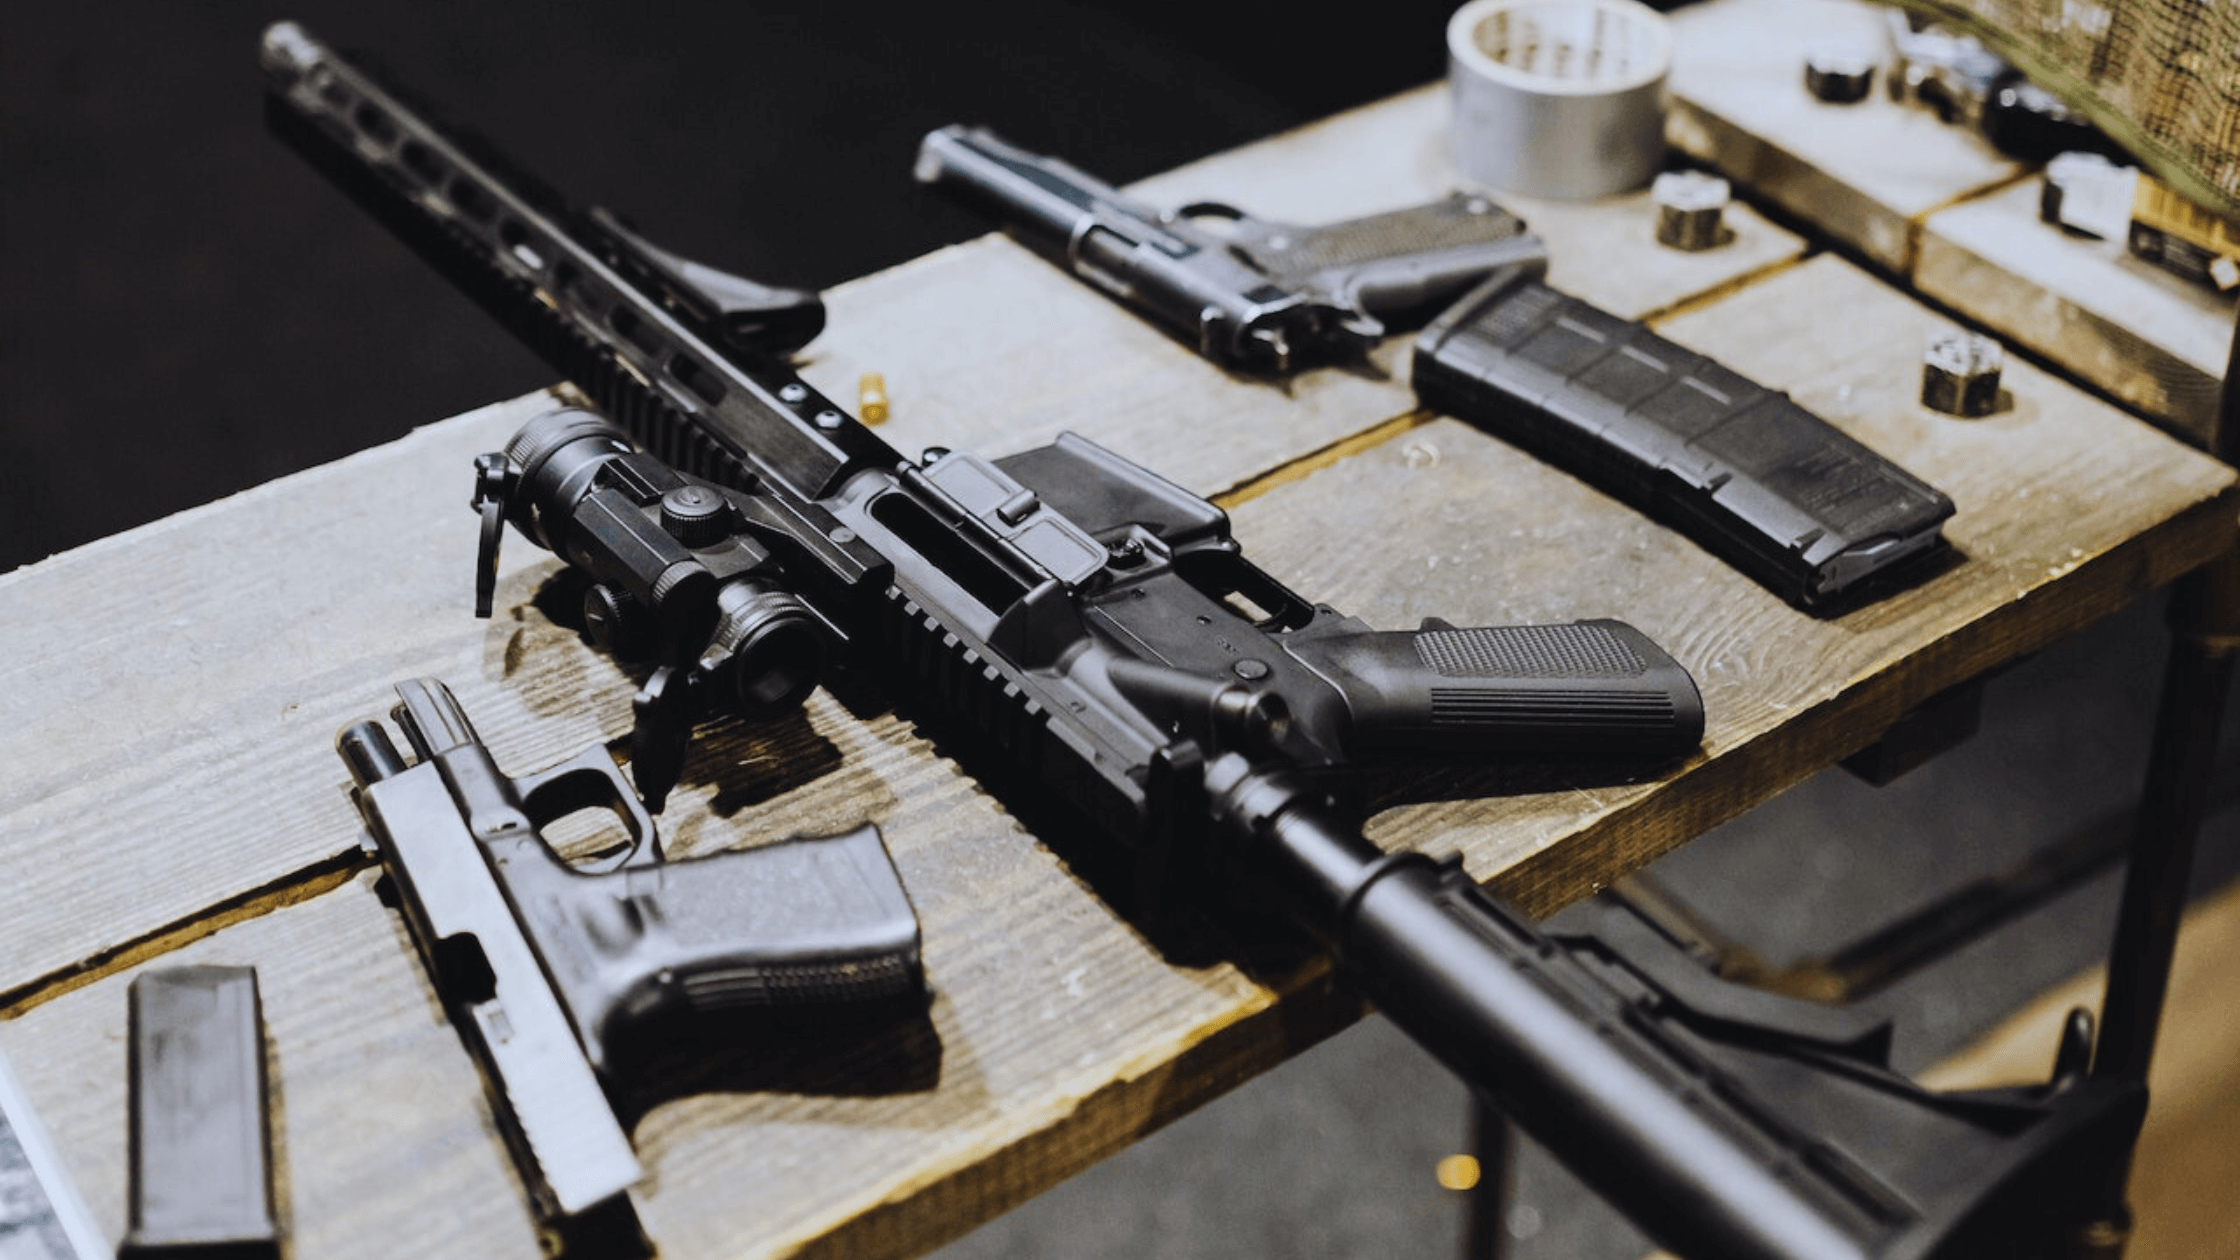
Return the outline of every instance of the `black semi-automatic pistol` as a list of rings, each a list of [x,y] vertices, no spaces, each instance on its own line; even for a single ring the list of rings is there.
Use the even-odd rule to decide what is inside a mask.
[[[950,126],[924,137],[914,173],[919,181],[939,187],[999,219],[1022,241],[1181,336],[1206,358],[1239,371],[1273,373],[1357,358],[1388,332],[1422,318],[1499,266],[1540,254],[1542,247],[1518,218],[1483,196],[1463,192],[1423,205],[1317,227],[1260,220],[1224,203],[1200,202],[1166,212],[1150,208],[1059,159],[1021,150],[984,129]]]
[[[616,1070],[618,1045],[657,1021],[757,1008],[906,1003],[923,995],[918,921],[876,827],[664,864],[653,825],[605,748],[595,746],[552,768],[518,779],[503,774],[448,689],[435,679],[400,682],[394,717],[418,759],[408,764],[375,720],[350,725],[336,742],[357,786],[353,794],[400,908],[458,1030],[484,1076],[498,1125],[512,1150],[549,1243],[558,1251],[589,1237],[630,1246],[639,1234],[625,1194],[642,1172],[599,1079]],[[541,829],[580,810],[611,809],[631,834],[631,848],[584,868],[572,867],[549,848]]]

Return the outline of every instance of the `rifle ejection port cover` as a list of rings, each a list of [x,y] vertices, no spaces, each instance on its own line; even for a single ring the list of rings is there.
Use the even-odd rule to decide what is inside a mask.
[[[1068,587],[1079,585],[1103,568],[1105,549],[1072,522],[1045,508],[1030,490],[991,463],[976,456],[953,452],[923,467],[926,480],[1036,564]]]

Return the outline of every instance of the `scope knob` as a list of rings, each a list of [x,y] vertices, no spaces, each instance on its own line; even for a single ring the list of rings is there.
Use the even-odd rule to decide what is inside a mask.
[[[721,494],[707,487],[687,484],[668,491],[659,502],[662,527],[685,546],[691,548],[703,547],[723,540],[730,533],[730,504]]]
[[[597,647],[622,662],[633,662],[651,657],[657,645],[657,628],[650,610],[625,591],[609,583],[596,583],[586,590],[583,601],[584,636]]]

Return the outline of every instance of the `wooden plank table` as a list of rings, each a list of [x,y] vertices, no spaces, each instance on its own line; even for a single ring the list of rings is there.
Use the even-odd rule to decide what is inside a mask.
[[[2081,239],[2040,221],[2038,171],[1999,154],[1979,133],[1941,122],[1925,108],[1888,99],[1881,73],[1867,99],[1846,105],[1817,101],[1803,85],[1807,51],[1832,44],[1885,54],[1890,7],[1865,0],[1708,0],[1676,12],[1669,139],[1676,148],[1727,173],[1753,197],[1778,207],[1921,292],[2013,343],[2056,361],[2077,377],[2200,445],[2208,444],[2235,319],[2234,301],[2128,255],[2122,242]]]
[[[1749,190],[1898,276],[1911,273],[1920,219],[1938,208],[2011,182],[2024,174],[2025,167],[2001,155],[1978,135],[1943,123],[1927,111],[1885,100],[1881,73],[1867,101],[1834,105],[1816,100],[1803,85],[1807,52],[1827,44],[1881,57],[1890,47],[1884,25],[1888,8],[1862,0],[1714,0],[1673,14],[1674,44],[1667,135],[1674,147],[1721,168]]]
[[[2201,446],[2211,439],[2236,316],[2233,300],[2130,255],[2121,241],[2095,241],[2066,234],[2037,217],[2041,180],[2032,179],[1937,210],[1923,221],[1912,282],[1921,292],[2032,350],[2051,357],[2088,382]]]
[[[2026,364],[2009,368],[2012,409],[1972,422],[1915,406],[1920,340],[1941,318],[1857,269],[1740,210],[1732,246],[1683,256],[1653,246],[1643,196],[1587,207],[1520,206],[1556,248],[1553,280],[1782,388],[1953,495],[1954,562],[1884,600],[1828,621],[1793,611],[1670,532],[1473,429],[1413,411],[1401,343],[1380,350],[1370,370],[1320,371],[1281,387],[1229,378],[1004,240],[988,237],[840,289],[805,373],[841,398],[864,369],[887,375],[896,443],[1015,450],[1072,427],[1221,498],[1249,555],[1291,586],[1389,629],[1435,613],[1463,625],[1624,616],[1671,650],[1701,683],[1710,720],[1702,754],[1653,781],[1614,785],[1550,766],[1392,777],[1371,834],[1384,844],[1450,852],[1536,913],[1556,908],[1868,743],[1916,703],[2108,613],[2231,547],[2240,500],[2230,471]],[[470,618],[469,462],[551,401],[535,395],[428,427],[404,440],[0,577],[1,782],[0,1040],[109,1236],[122,1233],[125,985],[145,965],[255,963],[263,979],[293,1255],[536,1255],[528,1212],[474,1076],[396,917],[374,897],[331,736],[345,722],[386,711],[392,680],[429,673],[448,679],[503,765],[517,774],[627,732],[632,681],[534,606],[558,564],[517,540],[508,550],[492,621]],[[634,1197],[663,1256],[907,1255],[933,1247],[1346,1025],[1361,1009],[1314,959],[1281,964],[1163,955],[1010,812],[892,714],[852,712],[820,691],[796,718],[709,734],[666,815],[671,853],[683,856],[878,821],[922,915],[933,1000],[929,1037],[774,1048],[709,1065],[665,1099],[633,1099],[635,1141],[650,1175]],[[1318,220],[1443,192],[1438,96],[1428,89],[1147,182],[1146,196],[1218,195],[1270,215]]]
[[[1760,203],[1775,205],[1906,286],[2143,415],[2184,440],[2230,460],[2240,457],[2240,430],[2219,400],[2234,339],[2234,303],[2128,255],[2122,241],[2085,240],[2039,221],[2040,173],[2002,158],[1977,132],[1947,125],[1877,89],[1858,104],[1820,103],[1805,90],[1801,69],[1808,50],[1830,41],[1890,49],[1872,30],[1893,20],[1893,10],[1858,0],[1708,0],[1676,15],[1670,137],[1678,148],[1735,176]],[[2240,616],[2240,558],[2229,554],[2183,581],[2172,600],[2171,641],[2152,756],[2141,755],[2145,778],[2110,971],[2115,977],[2095,1054],[2095,1073],[2144,1082],[2153,1066],[2153,1104],[2128,1184],[2141,1227],[2132,1249],[2139,1254],[2209,1254],[2207,1235],[2231,1230],[2211,1204],[2185,1210],[2183,1188],[2215,1183],[2174,1174],[2185,1161],[2198,1173],[2235,1157],[2198,1138],[2221,1123],[2222,1107],[2201,1105],[2200,1080],[2221,1078],[2195,1069],[2193,1043],[2223,1044],[2221,1021],[2179,1003],[2161,1006],[2160,980],[2199,820],[2196,793],[2214,764],[2217,720],[2226,701]],[[2096,975],[2071,986],[2064,999],[2102,988]],[[2159,1023],[2166,1046],[2149,1059]],[[2211,952],[2230,932],[2211,927]]]

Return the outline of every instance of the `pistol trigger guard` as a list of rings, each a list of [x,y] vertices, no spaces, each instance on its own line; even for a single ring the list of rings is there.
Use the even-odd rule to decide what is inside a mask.
[[[572,868],[587,874],[601,874],[624,868],[659,865],[663,860],[658,829],[614,759],[603,746],[592,745],[571,758],[538,773],[513,780],[524,811],[539,832],[558,819],[584,809],[611,809],[621,818],[632,840],[627,850],[598,861],[571,864]]]
[[[1269,266],[1262,254],[1280,259],[1305,232],[1301,229],[1256,218],[1238,207],[1220,202],[1203,201],[1190,203],[1159,215],[1160,224],[1179,233],[1194,232],[1202,240],[1224,250],[1232,260],[1280,281],[1279,269]]]

